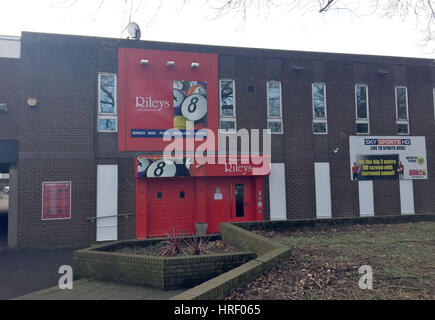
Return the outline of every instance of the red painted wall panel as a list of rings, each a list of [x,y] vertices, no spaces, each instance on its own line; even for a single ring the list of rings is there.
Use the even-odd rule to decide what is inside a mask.
[[[150,130],[160,135],[164,130],[174,128],[174,118],[176,114],[174,107],[174,86],[173,81],[192,81],[206,83],[206,96],[207,104],[206,127],[212,130],[217,134],[218,124],[218,76],[217,55],[200,53],[150,50],[119,48],[118,53],[118,67],[119,75],[118,80],[119,122],[118,151],[163,151],[168,142],[163,141],[162,136],[152,137],[144,137],[150,134]],[[199,63],[199,68],[191,68],[192,61]],[[140,63],[142,59],[148,60],[149,64],[144,66]],[[174,67],[166,66],[167,61],[174,61]],[[195,121],[195,128],[204,127]]]

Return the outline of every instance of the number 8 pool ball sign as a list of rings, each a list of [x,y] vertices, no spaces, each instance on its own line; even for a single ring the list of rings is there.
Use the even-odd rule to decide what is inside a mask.
[[[207,128],[207,82],[191,81],[183,81],[177,80],[173,82],[173,92],[174,100],[173,104],[174,108],[174,128],[180,130],[186,130],[186,121],[191,121],[194,123],[195,129]]]
[[[137,157],[137,176],[140,178],[156,178],[190,176],[188,166],[187,159],[183,159],[182,163],[176,163],[168,160],[160,159],[153,160],[148,158],[142,157]]]

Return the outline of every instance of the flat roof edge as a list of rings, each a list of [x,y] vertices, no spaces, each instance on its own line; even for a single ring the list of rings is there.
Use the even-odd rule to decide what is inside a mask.
[[[198,43],[176,42],[149,40],[130,40],[122,38],[114,38],[98,36],[49,33],[28,31],[22,31],[22,35],[26,34],[38,36],[55,36],[62,37],[81,38],[102,40],[115,41],[119,41],[119,47],[125,47],[124,45],[129,41],[141,43],[147,43],[157,45],[183,45],[194,48],[195,47],[203,47],[203,48],[227,50],[232,49],[238,50],[259,51],[264,51],[273,54],[293,53],[302,54],[307,54],[315,56],[323,55],[326,56],[343,56],[364,59],[364,58],[379,59],[405,60],[425,62],[434,62],[434,59],[421,57],[399,56],[384,55],[374,54],[352,53],[337,52],[315,51],[270,48],[252,47],[231,46],[227,45],[204,44]],[[137,48],[134,46],[125,46],[128,48]],[[226,54],[221,52],[220,54]]]

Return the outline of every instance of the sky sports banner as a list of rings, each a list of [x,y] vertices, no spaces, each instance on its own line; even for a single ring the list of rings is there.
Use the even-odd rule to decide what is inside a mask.
[[[162,140],[167,129],[172,137],[194,138],[206,138],[206,128],[217,132],[218,124],[218,94],[217,71],[217,56],[213,54],[148,50],[120,48],[118,57],[119,75],[118,81],[119,93],[119,128],[118,151],[162,151],[171,142]],[[193,129],[186,130],[186,121],[193,123]],[[147,60],[149,64],[141,64],[141,60]],[[196,63],[196,67],[192,67],[192,63]],[[195,145],[201,144],[200,140]]]
[[[427,169],[427,163],[425,137],[391,136],[349,136],[350,153],[351,177],[352,181],[365,180],[374,180],[397,179],[411,180],[416,179],[427,179],[428,174]]]

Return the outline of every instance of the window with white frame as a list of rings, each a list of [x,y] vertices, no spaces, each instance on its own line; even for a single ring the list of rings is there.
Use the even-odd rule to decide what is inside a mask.
[[[407,87],[395,87],[396,105],[396,122],[397,134],[402,134],[406,135],[409,134],[409,119],[408,100]]]
[[[220,129],[229,130],[236,130],[236,125],[235,94],[235,81],[230,79],[222,79],[219,84],[220,92]]]
[[[327,134],[327,117],[326,94],[326,87],[324,83],[312,83],[312,93],[313,115],[313,134]]]
[[[118,119],[117,114],[117,75],[109,73],[99,73],[98,76],[98,132],[117,132]]]
[[[283,133],[282,122],[282,103],[281,92],[282,94],[281,86],[281,82],[277,81],[267,81],[267,112],[268,117],[267,122],[267,128],[271,130],[271,133],[279,133],[277,134]]]
[[[369,125],[369,107],[368,90],[368,86],[364,84],[357,84],[355,87],[355,95],[356,117],[356,134],[369,134],[370,130]]]

